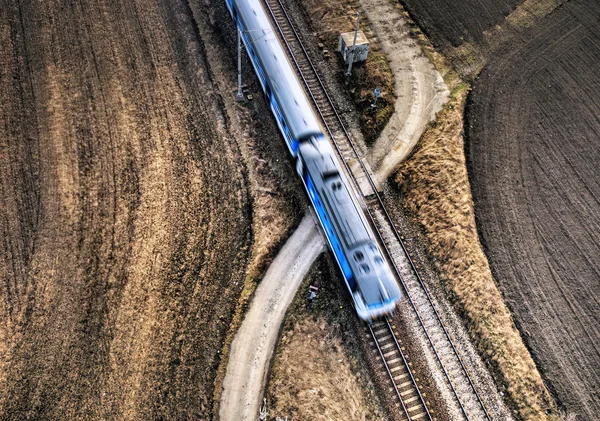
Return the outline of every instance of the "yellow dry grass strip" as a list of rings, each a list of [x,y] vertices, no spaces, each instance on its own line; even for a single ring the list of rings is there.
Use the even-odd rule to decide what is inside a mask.
[[[465,162],[462,132],[464,104],[468,85],[462,84],[455,89],[451,100],[440,114],[436,122],[426,131],[413,155],[400,169],[395,180],[401,184],[404,194],[404,205],[418,220],[426,234],[428,250],[435,259],[441,278],[467,323],[469,331],[479,350],[491,367],[497,382],[507,389],[509,402],[519,418],[525,420],[546,420],[554,418],[545,414],[548,409],[555,409],[555,405],[538,372],[534,362],[524,344],[491,274],[487,259],[481,248],[475,222],[473,205]]]
[[[342,344],[340,337],[333,334],[334,328],[321,317],[304,313],[297,316],[292,329],[284,334],[280,342],[279,351],[272,370],[268,393],[273,397],[269,414],[283,418],[288,417],[288,421],[299,420],[328,421],[333,420],[352,420],[363,421],[381,419],[381,414],[373,413],[347,355]]]

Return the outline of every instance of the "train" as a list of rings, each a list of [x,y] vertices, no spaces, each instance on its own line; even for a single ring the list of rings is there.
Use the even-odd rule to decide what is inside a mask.
[[[261,0],[224,0],[240,33],[244,45],[272,112],[314,208],[330,249],[341,271],[359,317],[364,320],[373,320],[393,312],[402,297],[398,284],[376,240],[375,235],[353,193],[330,143],[325,137],[321,126],[268,16]]]

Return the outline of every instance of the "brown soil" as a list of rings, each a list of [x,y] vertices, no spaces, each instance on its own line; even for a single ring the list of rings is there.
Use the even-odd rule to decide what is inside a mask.
[[[600,56],[600,36],[597,18],[600,12],[600,3],[591,1],[571,1],[559,8],[539,26],[527,31],[521,41],[508,45],[491,60],[475,85],[468,114],[469,163],[479,229],[495,276],[545,378],[561,404],[583,419],[595,419],[600,409],[600,371],[599,324],[600,270],[597,263],[600,240],[599,175],[598,171],[600,128],[600,77],[598,71]]]
[[[466,0],[450,1],[427,0],[423,1],[413,0],[400,0],[405,7],[438,49],[451,61],[455,69],[460,73],[464,80],[472,81],[485,65],[490,55],[508,39],[520,37],[525,29],[538,24],[566,0],[479,0],[475,2]]]
[[[456,47],[466,42],[479,42],[483,41],[485,31],[500,23],[522,0],[479,0],[475,1],[437,0],[400,0],[414,18],[424,29],[427,35],[437,47],[445,48],[451,46]]]
[[[221,61],[208,33],[215,33],[207,16],[198,13],[196,23],[186,1],[65,2],[57,1],[6,4],[0,10],[0,216],[1,226],[0,279],[0,419],[211,419],[213,387],[221,349],[246,278],[256,275],[291,222],[282,221],[279,213],[288,209],[285,189],[273,179],[291,179],[287,161],[270,166],[252,136],[276,137],[272,122],[261,123],[265,110],[257,103],[244,110],[219,96],[219,89],[231,87],[218,71],[234,68],[226,57]],[[244,135],[235,131],[232,123],[243,122]],[[207,4],[193,4],[194,9],[205,10]]]

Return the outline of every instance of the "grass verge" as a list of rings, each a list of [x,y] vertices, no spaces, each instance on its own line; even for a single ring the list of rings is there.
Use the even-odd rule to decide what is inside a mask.
[[[364,329],[357,326],[359,323],[348,301],[340,291],[344,288],[333,274],[338,270],[329,261],[326,255],[321,255],[304,282],[288,311],[276,351],[266,394],[268,404],[269,420],[281,419],[322,421],[331,420],[358,420],[371,421],[387,419],[382,409],[369,376],[369,372],[362,354],[358,336]],[[309,285],[319,286],[319,294],[309,308],[307,301],[307,290]]]
[[[370,43],[369,55],[366,62],[353,64],[352,76],[348,77],[344,76],[346,69],[340,54],[336,52],[340,33],[354,31],[357,13],[360,7],[360,1],[310,0],[301,0],[304,10],[309,10],[307,17],[318,35],[326,50],[333,52],[339,69],[338,75],[342,85],[347,87],[351,98],[359,114],[360,126],[365,140],[368,144],[373,142],[381,132],[394,112],[395,90],[393,75],[389,65],[387,55],[381,50],[371,29],[368,19],[362,13],[360,23],[360,30],[364,31]],[[379,87],[382,95],[378,100],[376,110],[370,106],[374,99],[374,87]]]
[[[491,274],[487,259],[481,248],[475,222],[473,205],[465,162],[463,138],[463,113],[468,84],[456,84],[449,102],[424,134],[412,157],[401,166],[396,178],[402,189],[404,207],[417,218],[426,235],[428,252],[433,256],[443,284],[466,322],[471,337],[491,369],[497,383],[506,390],[509,403],[520,420],[544,420],[557,418],[546,414],[555,411],[555,405],[538,372],[534,362],[524,344]]]

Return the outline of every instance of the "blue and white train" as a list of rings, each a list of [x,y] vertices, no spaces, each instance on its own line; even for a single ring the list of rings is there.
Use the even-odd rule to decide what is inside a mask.
[[[374,233],[367,222],[364,214],[350,190],[346,179],[329,142],[325,139],[320,125],[279,40],[260,0],[226,0],[227,5],[242,35],[242,39],[279,127],[292,156],[296,161],[296,168],[303,181],[331,249],[342,272],[360,318],[369,320],[392,312],[401,297],[400,289],[375,239]]]

